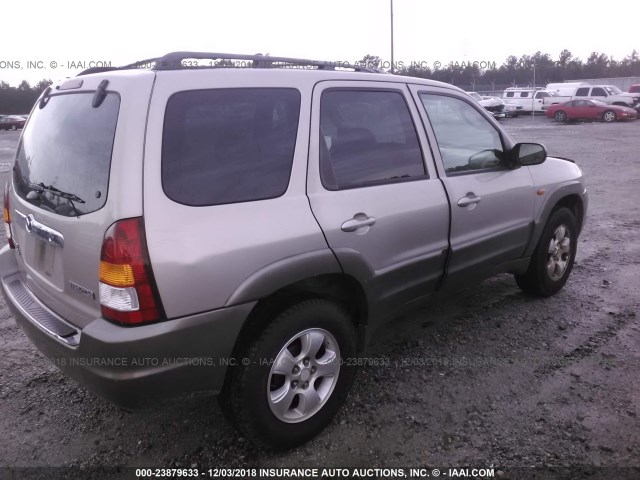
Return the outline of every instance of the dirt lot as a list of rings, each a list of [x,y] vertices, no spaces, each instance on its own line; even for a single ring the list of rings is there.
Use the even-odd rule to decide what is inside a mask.
[[[378,333],[365,355],[390,359],[391,367],[363,367],[346,404],[330,427],[309,444],[284,454],[256,451],[226,423],[214,399],[203,398],[142,413],[128,413],[114,407],[62,375],[39,354],[16,325],[3,301],[0,313],[0,466],[174,466],[206,468],[242,466],[283,467],[390,467],[427,465],[485,467],[492,465],[507,478],[520,478],[514,467],[566,466],[573,470],[546,470],[552,478],[586,478],[592,473],[612,472],[601,467],[640,467],[640,201],[640,123],[557,125],[543,118],[506,119],[503,123],[516,139],[542,142],[550,153],[576,159],[589,178],[590,204],[587,223],[580,241],[576,265],[565,289],[553,298],[543,300],[524,297],[510,275],[497,277],[404,319],[399,319]],[[18,137],[14,132],[0,132],[0,177],[3,185]]]

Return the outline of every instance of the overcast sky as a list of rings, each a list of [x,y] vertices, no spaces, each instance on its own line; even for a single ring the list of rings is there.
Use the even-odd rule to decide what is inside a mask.
[[[368,53],[390,60],[390,0],[273,0],[178,1],[118,0],[99,2],[68,0],[57,2],[4,0],[0,9],[3,19],[0,46],[0,79],[16,86],[23,78],[33,83],[43,78],[55,80],[78,73],[82,68],[67,70],[68,62],[106,61],[118,66],[176,50],[210,51],[234,53],[256,53],[355,62]],[[539,50],[556,58],[564,47],[583,60],[594,50],[619,60],[640,47],[637,22],[640,18],[640,6],[637,2],[593,5],[584,2],[539,0],[535,2],[506,1],[478,2],[411,0],[394,0],[395,36],[395,61],[442,62],[495,61],[499,65],[510,55],[532,54]],[[27,68],[27,61],[39,61],[42,68]]]

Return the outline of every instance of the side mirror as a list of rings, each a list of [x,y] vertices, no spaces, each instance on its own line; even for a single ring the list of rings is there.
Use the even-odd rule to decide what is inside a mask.
[[[547,156],[546,150],[544,146],[536,143],[517,143],[512,150],[512,157],[517,165],[524,166],[529,166],[541,164],[546,160]]]

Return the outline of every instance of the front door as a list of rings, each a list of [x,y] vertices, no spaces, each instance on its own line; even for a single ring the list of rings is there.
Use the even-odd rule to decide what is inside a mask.
[[[473,103],[455,95],[429,91],[417,86],[412,87],[427,119],[426,124],[431,125],[441,166],[441,177],[451,200],[452,217],[450,242],[452,251],[448,269],[447,284],[456,287],[500,271],[505,264],[522,256],[529,241],[533,226],[534,198],[535,194],[532,179],[527,166],[511,170],[505,160],[505,140],[499,131]]]

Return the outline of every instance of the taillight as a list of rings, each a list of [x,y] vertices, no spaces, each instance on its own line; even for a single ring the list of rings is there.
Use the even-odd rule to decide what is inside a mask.
[[[147,248],[143,222],[143,218],[133,218],[119,221],[110,226],[105,233],[102,247],[99,273],[100,277],[99,290],[102,315],[105,319],[122,324],[131,325],[153,322],[161,319],[164,315],[151,267]]]
[[[7,182],[4,191],[4,203],[3,214],[5,225],[5,231],[8,244],[11,249],[15,249],[15,244],[12,237],[11,222],[10,208],[9,193],[9,187]]]

